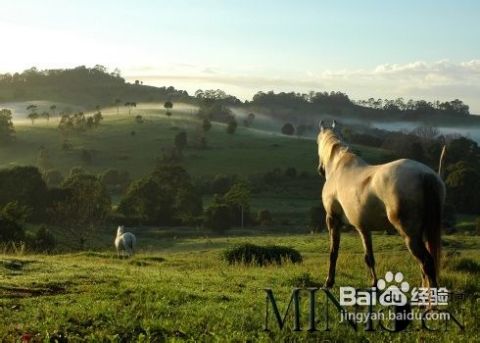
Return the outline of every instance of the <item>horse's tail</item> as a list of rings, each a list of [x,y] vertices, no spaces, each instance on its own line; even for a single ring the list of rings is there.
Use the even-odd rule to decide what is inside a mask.
[[[441,182],[435,174],[425,174],[423,182],[424,205],[423,220],[423,226],[426,242],[426,247],[433,259],[437,278],[439,277],[441,252],[441,228],[443,205],[443,186]]]
[[[443,172],[442,168],[444,163],[446,150],[446,146],[445,144],[442,148],[442,149],[439,161],[438,171],[438,175],[443,179]]]

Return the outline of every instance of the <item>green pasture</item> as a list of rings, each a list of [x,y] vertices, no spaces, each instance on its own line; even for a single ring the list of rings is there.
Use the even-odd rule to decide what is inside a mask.
[[[325,233],[293,235],[276,232],[232,232],[225,237],[210,236],[200,232],[177,236],[165,229],[136,229],[140,251],[134,258],[123,260],[117,259],[111,241],[111,236],[106,233],[100,236],[95,250],[57,255],[0,254],[0,342],[18,342],[23,334],[29,333],[39,342],[59,341],[80,342],[161,342],[165,341],[248,342],[317,341],[325,339],[338,342],[362,341],[379,342],[472,342],[480,340],[478,316],[478,293],[480,289],[480,259],[478,252],[480,237],[457,235],[444,237],[444,254],[440,283],[453,291],[466,293],[465,299],[452,301],[449,309],[465,327],[464,332],[451,323],[440,331],[421,330],[420,322],[413,322],[406,332],[390,333],[382,330],[374,323],[375,332],[366,332],[361,325],[354,332],[346,323],[341,323],[331,306],[330,331],[325,333],[324,298],[318,297],[318,333],[293,332],[291,320],[283,330],[278,329],[272,316],[269,324],[271,332],[263,331],[265,311],[265,296],[263,288],[273,288],[281,311],[285,310],[293,287],[320,286],[326,277],[328,262],[328,238]],[[243,241],[263,245],[274,244],[292,247],[300,251],[304,258],[303,263],[265,266],[228,265],[221,257],[223,250]],[[402,272],[412,287],[420,285],[419,267],[407,250],[399,236],[387,236],[379,234],[373,237],[378,275],[384,275],[388,271]],[[338,295],[338,286],[366,287],[370,282],[363,260],[363,253],[359,237],[354,233],[343,233],[337,269],[337,281],[333,292]],[[302,327],[307,327],[307,296],[302,299]]]

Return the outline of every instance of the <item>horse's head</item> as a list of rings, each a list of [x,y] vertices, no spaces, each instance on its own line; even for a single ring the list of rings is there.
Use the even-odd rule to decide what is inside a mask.
[[[330,128],[326,127],[324,122],[322,119],[319,123],[319,129],[320,129],[319,133],[317,137],[317,141],[319,161],[318,172],[324,179],[325,177],[325,160],[324,162],[325,154],[325,144],[326,146],[325,137],[327,136],[331,136],[335,129],[336,123],[334,119]]]
[[[124,226],[122,225],[120,226],[118,226],[117,230],[117,234],[118,236],[123,234],[124,232]]]

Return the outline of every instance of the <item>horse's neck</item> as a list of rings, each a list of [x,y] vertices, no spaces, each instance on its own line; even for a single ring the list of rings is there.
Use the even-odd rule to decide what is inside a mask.
[[[349,169],[357,167],[363,167],[369,165],[365,161],[353,153],[348,151],[346,151],[341,153],[341,156],[335,156],[332,161],[329,165],[327,174],[336,173],[340,172],[348,168]]]

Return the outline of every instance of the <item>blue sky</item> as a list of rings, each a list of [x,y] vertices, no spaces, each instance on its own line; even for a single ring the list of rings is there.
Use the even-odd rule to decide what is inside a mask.
[[[221,88],[243,98],[248,98],[258,90],[339,90],[348,92],[353,98],[374,97],[402,97],[441,99],[461,98],[471,105],[473,110],[480,113],[480,20],[480,1],[222,1],[146,1],[8,1],[0,0],[0,27],[2,47],[7,53],[0,54],[0,72],[23,70],[34,65],[40,68],[54,68],[101,64],[111,69],[118,67],[127,79],[139,78],[150,84],[171,85],[193,91],[199,88]]]

